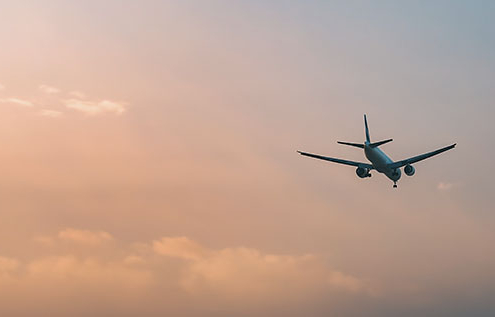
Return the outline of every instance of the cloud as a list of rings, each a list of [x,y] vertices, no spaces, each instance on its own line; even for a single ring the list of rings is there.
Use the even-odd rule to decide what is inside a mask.
[[[153,242],[153,250],[158,254],[187,260],[184,264],[183,274],[180,283],[181,287],[191,293],[196,294],[214,293],[219,296],[239,299],[247,297],[257,299],[263,298],[267,296],[298,297],[326,291],[360,292],[369,293],[370,289],[367,283],[357,278],[330,268],[321,258],[313,255],[288,255],[266,254],[256,249],[243,247],[227,248],[218,250],[208,249],[185,237],[166,237]]]
[[[34,105],[33,103],[27,100],[20,99],[16,98],[3,98],[5,99],[0,99],[0,102],[5,103],[15,104],[20,106],[29,107],[33,107]]]
[[[86,95],[85,94],[79,91],[71,91],[69,94],[72,96],[77,97],[75,98],[82,99],[86,97]]]
[[[329,274],[328,280],[329,284],[335,286],[333,287],[345,289],[352,292],[357,292],[361,291],[366,288],[365,283],[357,278],[343,273],[338,271],[334,271]],[[368,290],[373,293],[373,289]]]
[[[85,283],[89,281],[98,284],[116,284],[120,287],[123,286],[129,288],[133,288],[142,285],[148,284],[151,280],[148,272],[131,269],[119,261],[105,261],[92,257],[83,258],[81,259],[72,255],[65,255],[61,256],[50,256],[41,258],[28,263],[26,269],[28,276],[39,278],[44,277],[49,280],[64,279],[68,279],[73,282],[78,280]]]
[[[91,101],[86,101],[79,99],[71,99],[63,101],[67,108],[72,109],[79,111],[88,115],[96,115],[106,113],[122,114],[125,110],[124,104],[119,103],[107,100],[97,102]]]
[[[61,90],[52,86],[44,85],[39,85],[38,90],[46,96],[38,96],[38,99],[34,99],[37,105],[43,99],[43,103],[49,103],[62,104],[69,109],[75,110],[90,116],[105,114],[111,114],[122,115],[126,110],[126,104],[121,102],[117,102],[106,99],[100,100],[85,100],[86,97],[84,93],[77,91],[72,91],[68,94],[74,98],[62,99],[57,95]],[[9,98],[1,98],[0,103],[7,103],[25,107],[33,107],[35,103],[27,99],[11,97]],[[38,112],[39,115],[52,118],[58,118],[64,114],[60,111],[49,109],[44,109]],[[0,90],[2,90],[4,86],[0,85]]]
[[[165,237],[160,240],[153,242],[153,250],[158,254],[167,256],[193,260],[197,260],[207,255],[210,252],[197,243],[193,241],[186,237]]]
[[[84,245],[96,245],[114,239],[108,232],[73,229],[66,229],[53,236],[41,236],[33,239],[51,248],[41,250],[34,258],[19,260],[9,257],[0,257],[0,315],[30,316],[39,311],[46,311],[55,305],[60,312],[59,316],[75,315],[79,316],[92,315],[100,316],[109,315],[195,315],[196,309],[206,312],[221,309],[233,315],[247,307],[269,306],[275,308],[280,307],[311,307],[323,297],[326,301],[337,296],[370,296],[369,283],[358,278],[329,267],[323,259],[314,255],[293,255],[269,254],[253,248],[237,247],[218,249],[208,248],[187,237],[164,237],[149,243],[111,244],[102,252],[88,252]],[[61,241],[77,242],[69,247]],[[81,297],[86,305],[79,305]],[[29,306],[22,305],[27,301],[31,302]]]
[[[56,94],[60,92],[60,89],[46,85],[40,85],[38,88],[40,91],[46,94]]]
[[[437,189],[441,191],[448,191],[453,189],[454,188],[459,186],[459,184],[457,183],[441,182],[437,185]]]
[[[112,235],[107,232],[102,231],[94,232],[96,231],[83,230],[68,228],[58,233],[58,238],[62,240],[74,242],[87,245],[99,245],[109,241],[112,241],[113,239]]]
[[[40,115],[43,116],[51,118],[58,118],[62,116],[63,114],[62,112],[53,110],[45,109],[39,112]]]

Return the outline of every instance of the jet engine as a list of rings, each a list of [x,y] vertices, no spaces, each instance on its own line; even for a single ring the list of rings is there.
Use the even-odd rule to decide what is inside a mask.
[[[404,171],[407,176],[413,176],[415,173],[415,169],[411,164],[410,166],[409,164],[404,167]]]
[[[358,167],[356,170],[356,173],[358,177],[362,178],[371,177],[371,174],[368,172],[371,171],[367,168],[362,167]]]

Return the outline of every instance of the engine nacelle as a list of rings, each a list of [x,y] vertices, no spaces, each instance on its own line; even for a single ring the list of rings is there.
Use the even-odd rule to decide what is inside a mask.
[[[413,176],[415,173],[415,168],[411,165],[407,165],[404,167],[404,171],[407,176]]]
[[[367,168],[359,167],[356,169],[356,173],[358,177],[362,178],[371,177],[371,174],[368,172],[371,171]]]

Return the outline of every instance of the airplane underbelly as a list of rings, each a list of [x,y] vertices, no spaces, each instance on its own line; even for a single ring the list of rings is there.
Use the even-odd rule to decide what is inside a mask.
[[[369,152],[371,153],[366,153],[367,158],[371,161],[373,166],[378,172],[385,173],[387,172],[387,166],[388,162],[386,158],[379,154],[372,151]]]
[[[400,178],[400,171],[390,169],[389,164],[393,161],[389,157],[384,154],[380,149],[366,149],[365,152],[366,157],[371,161],[373,166],[378,172],[383,173],[390,179],[395,181]]]

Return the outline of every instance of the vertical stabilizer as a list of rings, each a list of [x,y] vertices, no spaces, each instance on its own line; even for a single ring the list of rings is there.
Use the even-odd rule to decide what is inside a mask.
[[[368,126],[366,114],[364,114],[365,131],[366,141],[367,142],[369,143],[370,142],[370,138]]]

